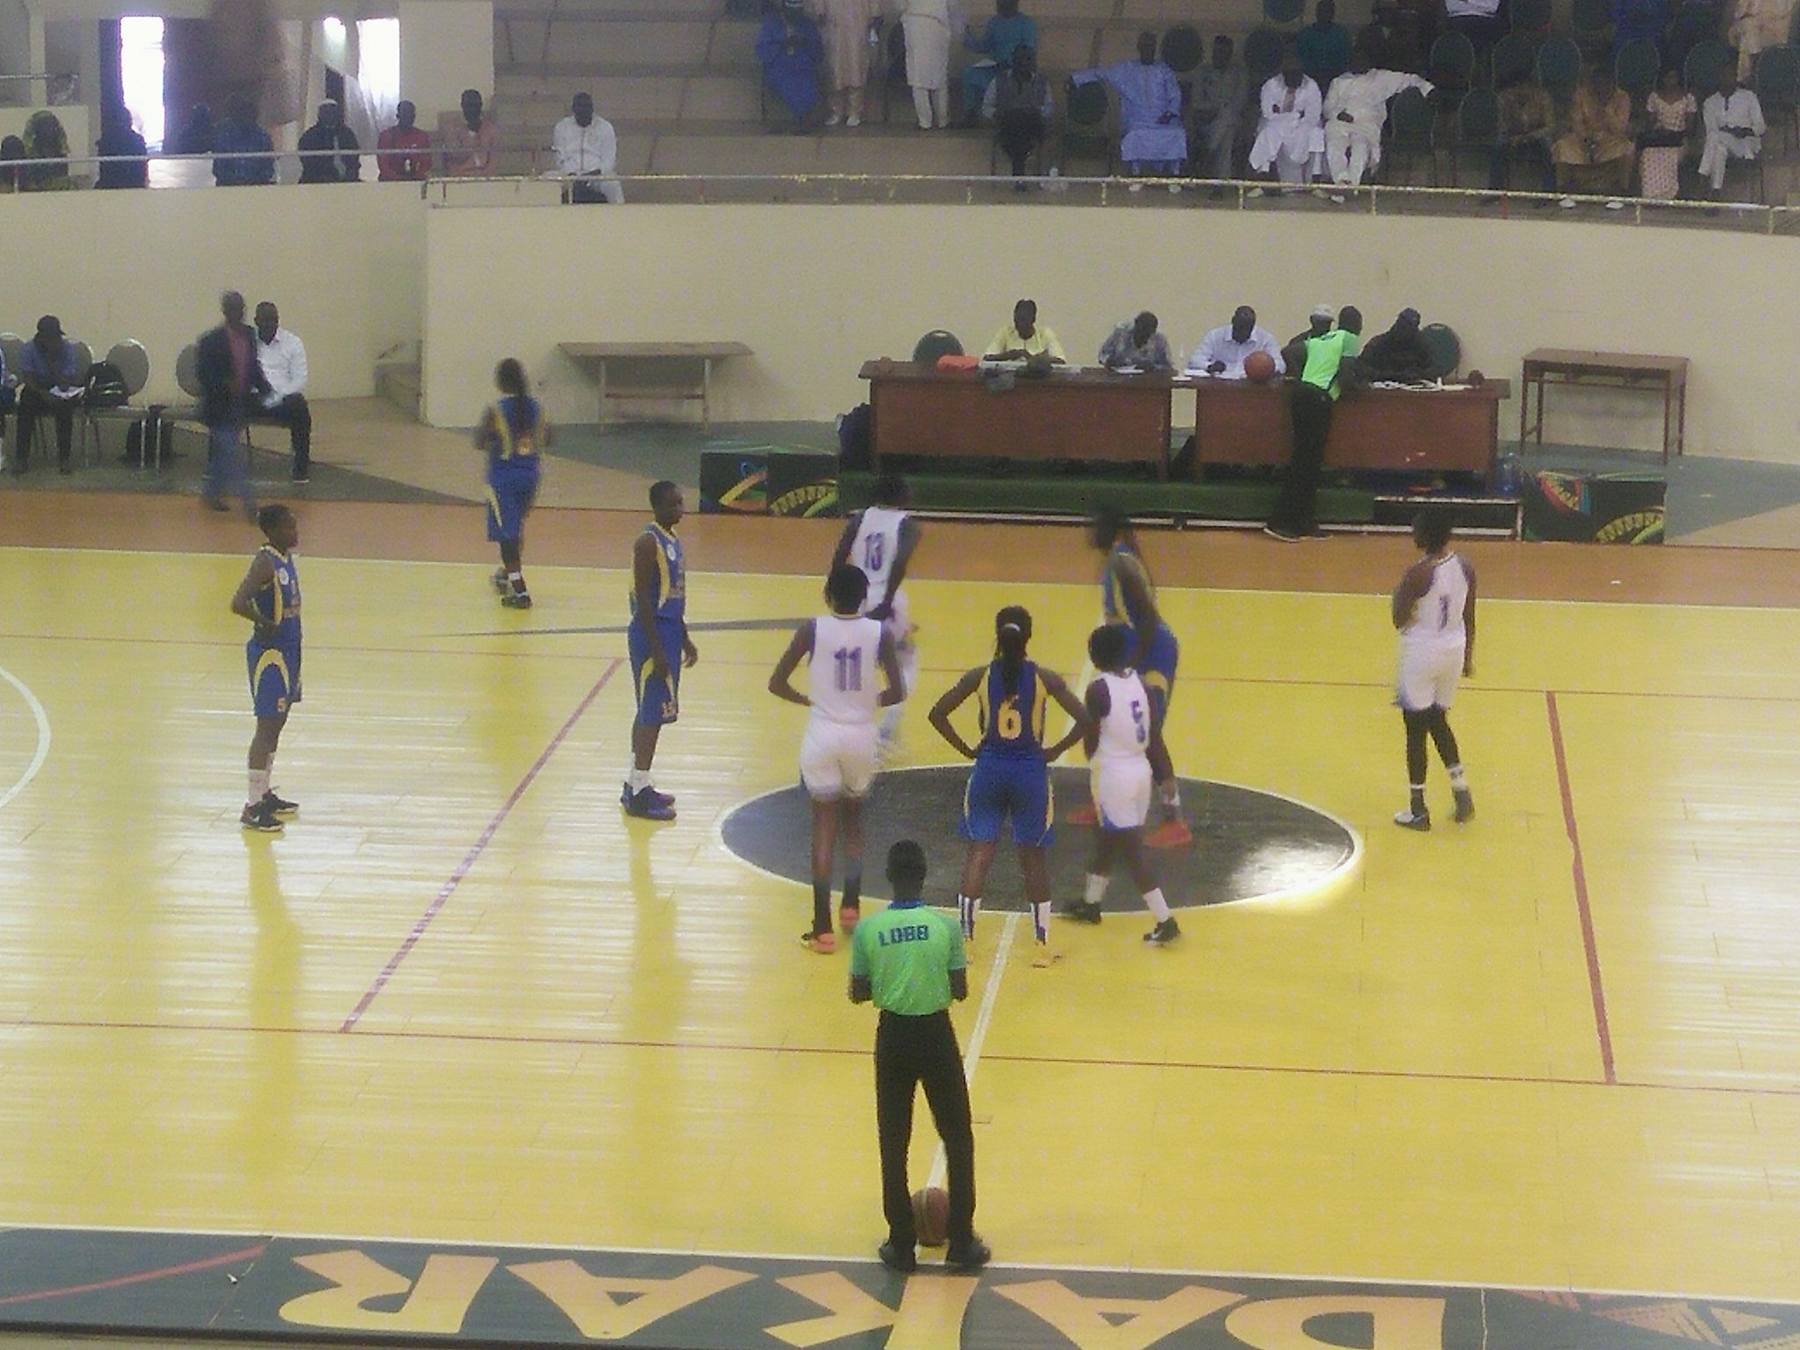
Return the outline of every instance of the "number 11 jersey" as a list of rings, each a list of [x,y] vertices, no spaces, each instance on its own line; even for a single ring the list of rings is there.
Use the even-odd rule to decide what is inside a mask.
[[[879,664],[879,649],[883,631],[882,624],[874,619],[831,615],[814,619],[809,694],[814,719],[842,725],[875,725],[884,681]]]

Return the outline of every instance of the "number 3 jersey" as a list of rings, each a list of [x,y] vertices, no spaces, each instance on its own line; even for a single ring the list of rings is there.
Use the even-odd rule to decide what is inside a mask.
[[[877,720],[883,678],[879,666],[879,651],[883,628],[879,621],[863,617],[831,616],[817,617],[813,622],[813,645],[810,663],[810,697],[813,719],[843,725],[874,725]]]

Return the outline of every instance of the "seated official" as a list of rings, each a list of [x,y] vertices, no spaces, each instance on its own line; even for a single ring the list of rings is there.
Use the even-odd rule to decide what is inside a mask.
[[[66,337],[57,316],[46,315],[39,319],[33,339],[23,347],[20,359],[17,411],[17,443],[13,462],[15,473],[24,473],[28,466],[37,419],[47,416],[54,420],[59,470],[65,474],[71,472],[74,414],[86,385],[88,371],[82,367],[74,345]]]
[[[1217,378],[1245,380],[1244,362],[1253,352],[1262,351],[1273,359],[1277,376],[1286,373],[1283,356],[1271,333],[1258,325],[1255,310],[1247,305],[1235,309],[1231,323],[1209,331],[1188,359],[1187,368],[1190,373],[1203,373]]]
[[[1037,323],[1037,306],[1031,299],[1022,299],[1015,304],[1012,323],[997,332],[983,353],[984,359],[1003,360],[1041,360],[1054,365],[1064,364],[1066,360],[1062,346],[1052,330]]]
[[[1701,110],[1705,141],[1699,168],[1700,174],[1708,179],[1714,198],[1722,197],[1726,169],[1730,158],[1753,162],[1761,153],[1761,137],[1767,128],[1756,93],[1740,86],[1735,72],[1728,61],[1721,71],[1719,88],[1705,100]]]
[[[271,136],[258,123],[255,105],[244,95],[236,95],[228,102],[225,117],[212,131],[214,149],[213,172],[215,183],[220,186],[263,185],[274,183],[276,170]]]
[[[104,160],[116,157],[133,157],[132,159],[101,163],[98,167],[95,184],[96,189],[117,189],[144,188],[148,186],[147,146],[144,138],[132,128],[130,112],[121,104],[112,103],[102,110],[102,131],[96,145],[97,154]]]
[[[343,122],[342,108],[334,100],[319,104],[317,122],[301,134],[298,147],[302,155],[300,183],[305,184],[361,181],[360,145],[355,135]]]
[[[1023,45],[1014,48],[1006,68],[987,85],[982,112],[993,123],[1000,148],[1008,157],[1013,177],[1023,177],[1030,154],[1043,143],[1053,118],[1052,95],[1047,81],[1037,67],[1035,49]]]
[[[1403,382],[1429,380],[1434,358],[1421,337],[1421,316],[1417,310],[1409,307],[1401,311],[1391,329],[1370,339],[1360,356],[1363,373],[1370,380]]]
[[[1147,311],[1138,314],[1132,321],[1118,325],[1104,342],[1098,354],[1098,363],[1109,370],[1135,366],[1138,370],[1171,373],[1174,367],[1169,345],[1165,337],[1158,331],[1159,321],[1154,313]]]
[[[396,125],[381,131],[378,137],[378,181],[417,181],[429,177],[432,161],[432,143],[429,134],[416,126],[416,108],[413,102],[404,99],[396,105]]]
[[[617,179],[617,138],[612,123],[596,116],[592,96],[584,92],[574,95],[570,114],[559,121],[553,131],[552,144],[555,166],[552,176],[571,180],[569,201],[588,204],[603,202],[619,204],[625,201],[622,186]]]
[[[268,387],[249,420],[278,423],[289,427],[292,458],[292,482],[309,482],[311,418],[304,391],[309,379],[306,350],[297,335],[281,327],[277,308],[272,302],[262,301],[255,308],[256,355]]]

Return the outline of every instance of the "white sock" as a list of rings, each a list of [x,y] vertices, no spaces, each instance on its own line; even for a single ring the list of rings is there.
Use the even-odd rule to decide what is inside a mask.
[[[250,769],[248,773],[248,793],[246,805],[250,807],[256,807],[270,788],[271,770],[268,766],[260,770]]]
[[[1089,873],[1086,878],[1085,903],[1091,906],[1096,906],[1100,904],[1104,897],[1108,882],[1108,877]]]
[[[626,785],[634,794],[652,785],[651,773],[646,770],[638,770],[633,762],[627,773]]]
[[[1178,812],[1180,806],[1179,779],[1172,778],[1158,788],[1161,802],[1173,811]]]
[[[962,929],[965,939],[973,939],[976,931],[976,925],[982,901],[980,897],[970,897],[958,894],[959,915]]]
[[[1166,921],[1171,917],[1171,912],[1159,886],[1146,892],[1143,897],[1146,905],[1159,923]]]
[[[1454,790],[1461,791],[1467,788],[1466,774],[1463,766],[1459,763],[1448,767],[1447,771],[1450,782]]]
[[[507,573],[507,579],[515,593],[523,593],[525,588],[521,570]]]
[[[1030,905],[1035,938],[1038,945],[1047,945],[1049,921],[1051,907],[1049,902],[1035,902]]]

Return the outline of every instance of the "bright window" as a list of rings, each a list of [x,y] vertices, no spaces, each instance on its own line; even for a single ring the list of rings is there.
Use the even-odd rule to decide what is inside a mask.
[[[126,17],[121,20],[121,64],[123,101],[131,114],[134,125],[152,151],[161,149],[165,134],[164,49],[164,20],[158,17]]]
[[[400,26],[397,17],[358,21],[359,64],[357,78],[373,107],[381,110],[383,123],[398,101],[400,77]]]

